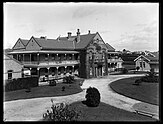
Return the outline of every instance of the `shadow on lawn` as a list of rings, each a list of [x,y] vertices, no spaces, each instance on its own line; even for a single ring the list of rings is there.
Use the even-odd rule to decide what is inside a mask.
[[[88,107],[92,107],[92,108],[96,106],[92,106],[85,100],[84,100],[80,102]]]

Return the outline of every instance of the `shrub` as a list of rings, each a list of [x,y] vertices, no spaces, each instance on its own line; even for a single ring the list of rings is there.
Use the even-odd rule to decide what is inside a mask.
[[[156,72],[155,74],[153,67],[150,71],[149,73],[148,71],[148,74],[140,79],[144,82],[154,82],[158,83],[159,79],[157,75],[156,77]]]
[[[10,91],[24,89],[29,89],[29,88],[38,86],[38,77],[28,77],[24,78],[20,78],[11,80],[7,80],[5,86],[5,92]]]
[[[136,79],[134,85],[139,85],[141,83],[141,79]]]
[[[138,71],[140,68],[138,65],[135,69]]]
[[[151,77],[149,76],[145,76],[141,78],[141,81],[146,82],[154,82],[158,83],[159,78],[157,77],[159,76],[155,76]]]
[[[147,76],[152,78],[156,76],[156,72],[155,74],[153,67],[152,69],[151,67],[150,72],[148,72]]]
[[[98,90],[99,89],[97,89],[93,87],[94,88],[90,87],[89,87],[86,92],[86,97],[85,95],[86,99],[86,102],[87,106],[93,107],[97,107],[99,105],[100,101],[100,94]]]
[[[63,80],[64,83],[69,83],[70,84],[74,82],[74,76],[69,75],[69,76],[64,77]]]
[[[78,112],[74,109],[70,109],[70,106],[68,104],[64,103],[55,104],[54,106],[53,102],[52,100],[52,104],[51,111],[47,110],[47,113],[43,114],[43,120],[46,121],[76,121],[80,116],[79,112]]]
[[[128,73],[128,70],[125,68],[123,68],[122,73],[124,74]]]
[[[65,86],[62,86],[62,91],[66,90],[65,89]]]
[[[49,86],[56,86],[56,82],[54,79],[52,80],[49,81]]]

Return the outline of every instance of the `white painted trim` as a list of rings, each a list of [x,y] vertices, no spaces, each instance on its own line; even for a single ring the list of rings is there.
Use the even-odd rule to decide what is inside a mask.
[[[150,60],[149,59],[142,55],[138,56],[135,60],[134,58],[134,61],[138,61],[136,60],[139,59],[141,57],[142,57],[148,60],[149,62]]]

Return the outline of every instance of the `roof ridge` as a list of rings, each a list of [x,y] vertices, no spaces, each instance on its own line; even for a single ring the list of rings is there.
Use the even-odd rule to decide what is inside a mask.
[[[95,35],[97,33],[93,33],[89,34],[80,34],[80,36],[87,35]],[[73,35],[70,37],[77,37],[77,35]],[[67,38],[67,36],[62,36],[64,37],[59,37],[62,38]]]

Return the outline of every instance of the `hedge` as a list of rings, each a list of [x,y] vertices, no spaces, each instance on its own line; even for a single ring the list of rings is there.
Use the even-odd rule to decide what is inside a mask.
[[[17,90],[24,89],[26,89],[30,87],[37,87],[38,85],[38,77],[27,77],[25,78],[21,78],[9,80],[6,80],[5,87],[5,92]]]

